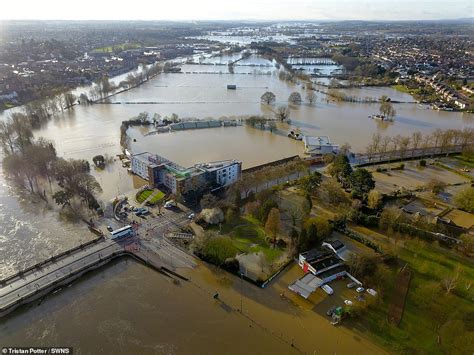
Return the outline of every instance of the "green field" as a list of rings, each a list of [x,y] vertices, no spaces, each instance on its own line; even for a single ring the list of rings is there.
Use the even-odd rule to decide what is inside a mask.
[[[142,46],[138,43],[124,43],[122,44],[114,45],[97,48],[92,51],[94,52],[109,53],[116,52],[125,51],[123,50],[139,48]]]
[[[151,198],[149,201],[149,203],[154,204],[161,200],[165,195],[166,194],[159,190],[154,190],[155,194]]]
[[[263,227],[258,219],[248,215],[244,215],[232,223],[224,223],[221,227],[221,235],[228,235],[231,239],[234,246],[241,253],[257,253],[262,252],[266,257],[268,262],[272,262],[280,257],[284,252],[281,248],[274,247],[268,242],[266,240],[266,234]]]
[[[153,205],[162,199],[165,195],[166,194],[157,189],[145,189],[138,193],[137,192],[136,198],[137,202],[142,203],[148,198],[151,196],[151,198],[147,202]]]
[[[391,87],[396,90],[401,92],[410,94],[410,90],[407,86],[399,84],[397,85],[392,85]]]
[[[461,155],[453,157],[462,164],[468,167],[473,168],[474,168],[474,156],[470,156]]]
[[[397,352],[406,353],[415,353],[438,354],[448,353],[457,354],[469,353],[469,348],[474,345],[474,295],[470,285],[474,277],[474,263],[470,260],[443,248],[416,240],[407,240],[397,253],[402,262],[407,264],[413,272],[403,317],[399,327],[387,323],[387,312],[390,299],[391,290],[398,268],[391,268],[391,274],[393,279],[389,281],[382,301],[352,324],[357,329],[367,331],[386,347]],[[464,323],[464,329],[459,329],[457,334],[451,334],[450,338],[444,337],[444,343],[438,345],[438,335],[442,334],[447,324],[454,321]],[[454,276],[459,274],[455,289],[448,293],[441,286],[442,281]]]

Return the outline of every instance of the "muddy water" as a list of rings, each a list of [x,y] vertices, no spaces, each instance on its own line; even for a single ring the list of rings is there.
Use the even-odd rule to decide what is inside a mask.
[[[188,273],[193,280],[176,285],[161,275],[131,260],[122,260],[88,276],[62,291],[45,299],[41,304],[22,309],[0,322],[0,343],[7,345],[45,345],[59,344],[75,347],[75,353],[194,354],[295,354],[301,353],[380,354],[385,352],[342,327],[332,327],[325,315],[320,315],[303,302],[294,305],[291,299],[280,297],[281,287],[290,279],[302,271],[292,269],[270,288],[262,290],[224,273],[212,270],[202,265]],[[220,301],[213,300],[212,296],[217,290]],[[242,303],[243,316],[238,312]]]
[[[290,353],[292,349],[263,330],[257,330],[233,313],[228,312],[211,300],[208,294],[203,295],[189,286],[177,287],[134,264],[120,262],[103,273],[99,272],[45,302],[39,307],[16,313],[1,323],[0,343],[39,343],[84,344],[84,353],[88,353],[99,344],[105,352],[126,352],[134,346],[146,352],[184,353],[193,352],[209,353],[211,341],[221,353],[233,352]],[[55,118],[35,134],[54,140],[59,154],[67,158],[82,158],[90,160],[97,154],[116,155],[119,151],[119,127],[121,122],[143,111],[165,115],[176,113],[180,116],[201,118],[258,114],[273,115],[272,109],[260,104],[260,95],[268,89],[276,93],[278,104],[284,104],[292,91],[304,92],[302,87],[281,82],[274,72],[270,75],[236,74],[164,74],[134,90],[113,97],[110,104],[77,107]],[[292,124],[308,134],[329,135],[335,143],[349,142],[355,150],[363,150],[374,132],[386,134],[410,134],[414,131],[430,132],[437,128],[460,128],[473,125],[473,115],[425,110],[415,104],[396,104],[397,116],[394,123],[383,125],[366,117],[378,111],[378,105],[327,102],[326,96],[319,94],[315,106],[303,105],[291,109]],[[144,137],[135,129],[130,134],[138,140],[132,144],[133,151],[150,150],[176,160],[183,165],[226,158],[241,159],[246,167],[301,153],[303,144],[284,137],[289,126],[282,124],[276,134],[246,127],[198,130]],[[5,275],[91,237],[83,225],[66,224],[58,220],[57,214],[23,200],[12,191],[4,177],[0,175],[0,275]],[[264,293],[254,290],[247,295],[248,311],[269,329],[295,338],[295,342],[308,352],[377,353],[369,344],[346,329],[330,327],[325,317],[314,313],[310,305],[297,303],[299,308],[284,308],[277,297],[298,275],[294,274],[292,279],[278,281],[278,290]],[[118,161],[103,171],[92,171],[104,188],[102,199],[107,200],[137,186],[139,182],[131,178]],[[240,303],[237,283],[233,281],[230,287],[219,286],[214,274],[200,270],[194,277],[198,285],[210,292],[219,288],[235,309]],[[349,95],[379,97],[385,94],[399,101],[408,97],[389,88],[371,88],[348,91]],[[189,71],[208,71],[210,66],[191,65]],[[237,84],[237,90],[226,90],[226,84]],[[299,318],[290,312],[301,312]],[[237,70],[250,70],[244,65]]]

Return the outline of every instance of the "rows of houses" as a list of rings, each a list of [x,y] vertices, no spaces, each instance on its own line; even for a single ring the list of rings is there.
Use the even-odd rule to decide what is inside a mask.
[[[242,171],[242,162],[235,160],[227,160],[196,164],[189,168],[185,168],[161,156],[147,152],[131,155],[131,172],[146,180],[150,186],[164,186],[172,193],[176,195],[185,195],[190,192],[203,192],[229,186],[236,182],[240,179]]]
[[[468,106],[468,100],[460,93],[439,81],[434,77],[430,77],[423,75],[415,75],[415,80],[418,82],[431,87],[440,97],[446,101],[454,103],[458,108],[462,109],[466,109]]]

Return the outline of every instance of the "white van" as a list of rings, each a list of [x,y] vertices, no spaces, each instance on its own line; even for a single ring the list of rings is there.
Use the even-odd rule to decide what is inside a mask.
[[[326,285],[322,285],[321,288],[323,290],[329,295],[331,295],[335,292],[333,290],[329,285],[325,284]]]
[[[164,204],[165,209],[166,208],[176,207],[177,205],[175,201],[174,200],[170,200],[168,201]]]

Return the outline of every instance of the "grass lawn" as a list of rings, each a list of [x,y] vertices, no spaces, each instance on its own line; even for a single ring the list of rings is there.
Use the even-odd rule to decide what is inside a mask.
[[[165,193],[159,190],[154,190],[154,194],[152,198],[148,201],[152,204],[154,204],[161,200],[165,195]]]
[[[460,162],[462,164],[471,168],[474,168],[474,156],[470,157],[465,156],[461,155],[457,156],[454,156],[454,158]]]
[[[397,254],[402,261],[408,264],[413,273],[408,293],[403,318],[398,328],[387,322],[387,311],[393,285],[389,286],[384,295],[383,301],[365,314],[360,319],[355,321],[354,327],[364,331],[368,331],[382,344],[392,350],[399,352],[410,352],[436,354],[441,354],[445,351],[438,343],[439,327],[447,321],[456,319],[463,320],[468,329],[473,326],[474,303],[473,292],[466,285],[474,279],[474,263],[466,258],[458,255],[451,251],[417,240],[407,240]],[[430,294],[422,293],[422,289],[428,285],[439,286],[442,279],[455,274],[458,264],[462,270],[459,277],[456,289],[447,295],[444,290],[435,291]],[[398,270],[394,267],[391,271],[394,279]]]
[[[136,200],[140,203],[142,203],[155,191],[151,189],[146,189],[142,191],[136,196]]]
[[[265,240],[266,233],[260,221],[254,217],[247,215],[240,218],[236,221],[232,223],[226,223],[222,224],[220,233],[224,235],[229,235],[235,247],[242,253],[256,253],[263,252],[268,262],[272,262],[276,260],[283,254],[284,250],[273,246]]]

